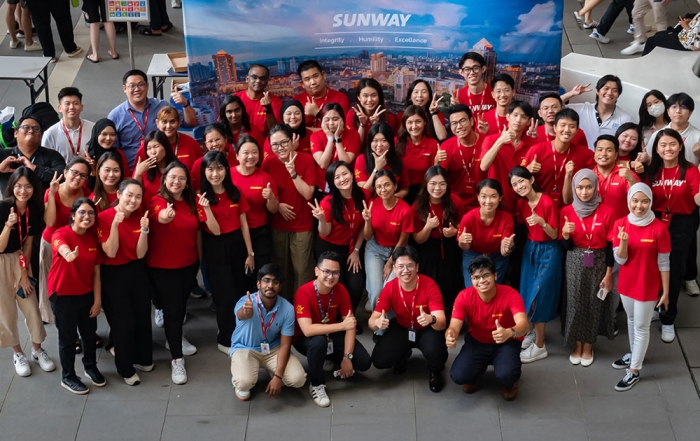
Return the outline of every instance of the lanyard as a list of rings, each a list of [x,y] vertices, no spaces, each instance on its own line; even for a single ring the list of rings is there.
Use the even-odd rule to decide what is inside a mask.
[[[355,242],[354,234],[356,230],[354,230],[357,213],[354,206],[354,201],[355,200],[351,199],[344,202],[343,207],[344,205],[344,210],[347,214],[347,220],[349,224],[350,232],[350,236],[349,251],[351,254],[354,250]],[[351,200],[353,204],[353,209],[351,210],[347,207]]]
[[[269,323],[265,326],[265,319],[262,310],[263,308],[260,297],[259,292],[257,298],[257,303],[259,315],[260,318],[263,337],[263,342],[267,342],[266,336],[268,331],[272,325],[274,321],[277,311],[276,311],[271,315]]]
[[[332,301],[333,289],[331,289],[329,297],[328,306],[327,310],[324,315],[323,308],[322,308],[320,295],[317,286],[317,282],[314,282],[314,287],[317,298],[319,308],[319,312],[321,317],[321,324],[329,324],[329,315]]]
[[[400,281],[398,284],[398,288],[404,305],[406,309],[409,313],[411,322],[410,323],[410,328],[412,329],[414,328],[413,324],[415,320],[414,319],[414,312],[415,300],[418,294],[419,282],[419,276],[417,276],[417,281],[414,295],[412,299],[411,307],[409,308],[405,298],[404,292],[401,288]]]
[[[135,116],[133,111],[129,108],[128,110],[133,120],[141,133],[141,139],[145,138],[146,133],[146,129],[148,122],[148,117],[150,108],[147,107],[143,115],[144,115],[143,120],[143,126],[139,122]]]
[[[597,215],[597,209],[596,212],[593,218],[593,222],[591,226],[590,234],[587,233],[585,224],[582,218],[579,215],[579,221],[580,219],[582,229],[585,236],[588,241],[588,248],[590,251],[592,245],[593,233],[595,229],[596,225]]]
[[[477,132],[475,132],[476,137],[474,143],[470,146],[463,145],[458,138],[457,143],[460,148],[458,149],[463,168],[467,175],[467,185],[470,185],[472,181],[471,173],[475,160],[476,153],[475,149],[479,139],[479,136]],[[472,149],[472,154],[468,164],[465,161],[463,149]]]
[[[670,205],[672,194],[673,187],[676,180],[678,178],[680,167],[676,165],[676,168],[674,176],[670,186],[668,187],[666,186],[665,171],[665,167],[661,173],[661,184],[666,200],[666,208],[665,210],[666,214],[670,213]]]
[[[80,122],[79,129],[79,134],[78,138],[77,147],[78,148],[74,147],[72,139],[63,121],[61,121],[61,126],[65,135],[67,139],[72,152],[74,156],[79,155],[82,142],[82,138],[83,126],[82,121]]]
[[[470,91],[468,85],[467,87],[467,95],[469,102],[469,106],[477,120],[478,122],[478,117],[482,114],[484,113],[483,108],[483,107],[485,96],[486,87],[485,86],[481,93],[480,95],[481,99],[478,110],[473,109],[474,105],[472,101],[472,95]]]
[[[568,159],[570,151],[570,149],[567,149],[567,153],[562,162],[561,163],[561,169],[557,165],[557,152],[554,145],[554,142],[551,142],[552,148],[554,167],[554,182],[553,193],[557,193],[558,180],[561,170],[563,170]]]
[[[497,112],[495,112],[494,115],[497,128],[497,133],[501,134],[501,127],[500,118]],[[506,123],[504,123],[504,127],[507,129],[508,129],[507,120],[506,118]]]
[[[175,144],[174,153],[176,157],[177,158],[179,147],[179,134],[176,133],[176,139]]]
[[[443,216],[442,220],[436,214],[432,207],[430,211],[433,216],[438,217],[439,221],[438,231],[440,236],[440,245],[441,257],[444,261],[445,256],[444,255],[444,243],[443,245],[444,237],[443,230],[442,230],[444,219],[444,209],[442,214]]]
[[[23,237],[23,231],[21,219],[21,214],[17,210],[18,222],[17,221],[18,228],[19,240],[20,244],[20,248],[22,248],[23,243],[29,235],[29,206],[27,205],[25,212],[25,228],[26,236]]]

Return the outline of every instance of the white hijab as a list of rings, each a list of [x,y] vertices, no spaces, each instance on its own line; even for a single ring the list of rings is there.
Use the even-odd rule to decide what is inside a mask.
[[[641,217],[637,216],[631,212],[628,215],[628,221],[633,225],[641,227],[649,225],[656,217],[650,207],[646,214]],[[652,192],[649,186],[643,183],[637,183],[632,186],[628,192],[627,198],[628,208],[632,197],[635,193],[641,192],[650,199],[650,206],[653,203]]]

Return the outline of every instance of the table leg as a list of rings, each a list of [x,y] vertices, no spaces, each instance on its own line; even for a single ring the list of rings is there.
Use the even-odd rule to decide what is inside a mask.
[[[44,68],[43,70],[44,74],[43,83],[44,81],[46,103],[47,102],[48,103],[50,101],[49,94],[48,73],[48,63]]]
[[[164,95],[163,87],[167,77],[157,76],[152,76],[153,88],[153,97],[163,99]]]
[[[38,95],[37,91],[35,91],[34,86],[34,80],[25,80],[27,79],[23,80],[30,90],[30,102],[32,105],[36,103],[36,98]],[[39,90],[40,94],[41,90]]]

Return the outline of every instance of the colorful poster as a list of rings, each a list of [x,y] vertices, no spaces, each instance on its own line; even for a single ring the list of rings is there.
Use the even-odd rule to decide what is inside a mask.
[[[284,100],[302,91],[297,69],[301,62],[308,59],[318,60],[324,67],[330,87],[347,93],[352,103],[356,84],[363,77],[375,77],[382,85],[389,110],[403,109],[408,85],[417,78],[423,78],[439,93],[449,93],[464,86],[457,63],[466,51],[479,51],[487,62],[486,81],[502,72],[513,76],[516,84],[516,98],[537,105],[540,94],[559,90],[563,7],[563,0],[504,0],[494,1],[472,0],[363,0],[329,2],[325,0],[232,0],[224,2],[212,0],[187,0],[184,4],[185,38],[192,100],[201,123],[207,124],[217,120],[219,106],[225,96],[246,88],[244,81],[251,63],[259,63],[268,67],[272,76],[268,91]]]
[[[107,7],[107,16],[109,21],[119,22],[134,21],[149,21],[148,8],[148,0],[106,0],[105,3]]]

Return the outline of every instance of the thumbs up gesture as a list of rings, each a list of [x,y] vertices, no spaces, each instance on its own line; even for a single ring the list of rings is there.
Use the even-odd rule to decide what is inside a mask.
[[[266,187],[262,190],[262,197],[266,200],[270,200],[274,198],[274,194],[272,190],[271,189],[271,184],[272,183],[268,182]]]
[[[530,172],[534,174],[539,173],[541,169],[541,165],[537,160],[537,155],[534,155],[532,162],[526,167]]]
[[[575,228],[575,224],[573,222],[569,222],[568,217],[564,216],[565,221],[564,225],[562,229],[562,236],[563,238],[568,240],[570,236],[571,233],[574,232]]]
[[[435,161],[434,165],[438,165],[442,162],[446,161],[447,159],[447,154],[445,150],[444,150],[439,146],[435,157]]]
[[[498,345],[508,340],[514,334],[509,329],[501,327],[498,319],[495,320],[496,329],[492,333],[494,340]]]
[[[479,133],[483,134],[487,134],[489,130],[489,123],[485,121],[481,118],[478,122],[477,129]]]
[[[75,250],[69,252],[64,255],[64,260],[65,258],[66,262],[73,262],[78,256],[78,246],[76,246]]]
[[[432,322],[432,318],[431,314],[425,312],[422,305],[420,305],[419,310],[420,313],[416,320],[421,326],[426,327],[430,326],[431,322]]]
[[[472,236],[469,232],[468,234],[465,228],[459,237],[458,243],[463,249],[467,249],[471,246],[472,240]]]
[[[631,177],[631,171],[629,167],[630,166],[630,162],[623,162],[619,164],[619,176],[628,181]]]
[[[575,165],[573,161],[568,161],[565,166],[565,169],[566,175],[570,177],[573,176]]]
[[[385,311],[383,309],[382,312],[380,316],[375,320],[375,327],[378,329],[387,329],[389,325],[389,321],[386,317]]]
[[[426,227],[430,230],[431,230],[438,227],[439,225],[439,218],[435,215],[431,216],[431,214],[428,214],[428,216],[426,219]]]
[[[251,297],[249,290],[246,294],[247,298],[243,305],[242,310],[242,317],[240,317],[244,320],[250,319],[253,315],[253,305]]]
[[[125,217],[124,213],[117,209],[116,212],[115,216],[112,223],[112,227],[118,227],[118,225],[122,223]]]
[[[446,346],[449,348],[456,348],[457,338],[456,332],[450,328],[449,327],[446,331],[445,336]]]
[[[458,231],[458,229],[450,222],[448,227],[444,227],[442,230],[443,236],[447,238],[453,237],[457,235]]]
[[[501,144],[513,143],[512,142],[516,139],[514,131],[508,129],[504,126],[498,140]]]
[[[502,240],[501,247],[502,245],[502,255],[506,255],[510,253],[515,245],[514,241],[515,235],[515,234],[510,235],[512,236],[504,237]]]
[[[6,222],[6,226],[12,229],[17,222],[17,215],[15,212],[14,207],[11,207],[10,213]]]
[[[356,329],[357,323],[356,318],[352,315],[352,311],[349,310],[347,315],[344,319],[342,323],[343,327],[343,330],[347,331]]]
[[[144,214],[144,215],[140,220],[140,228],[142,231],[148,232],[149,228],[149,223],[150,223],[148,215],[149,211],[147,210]]]

